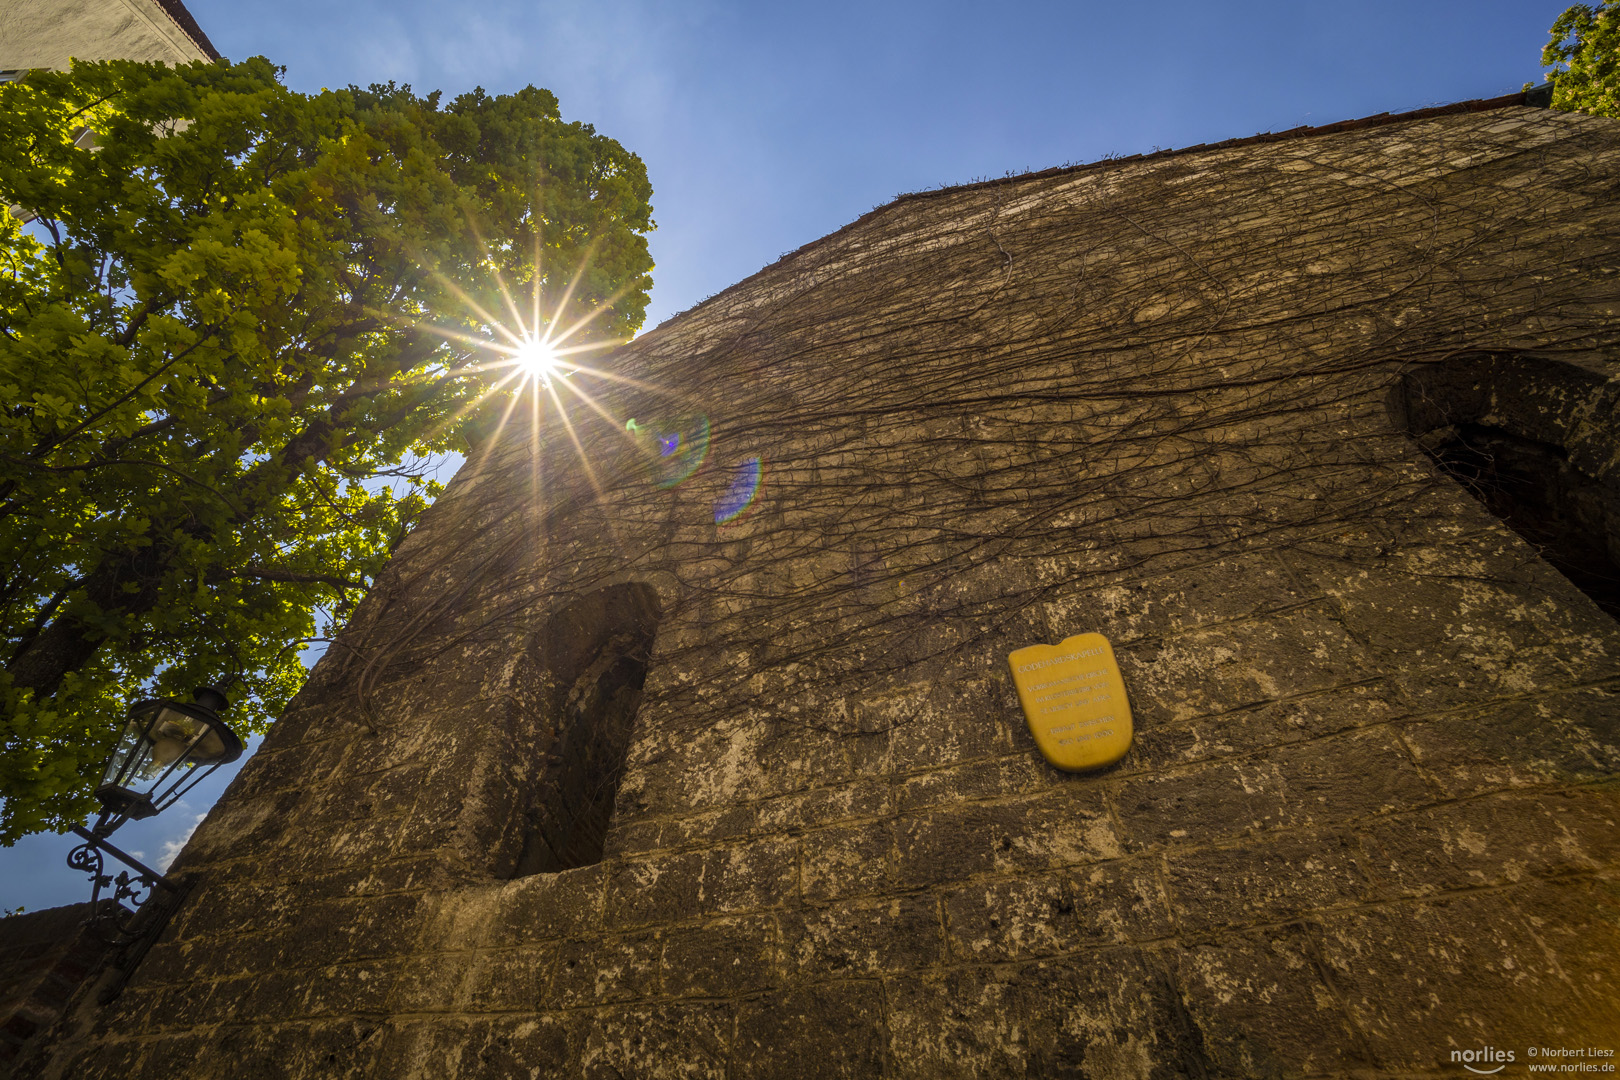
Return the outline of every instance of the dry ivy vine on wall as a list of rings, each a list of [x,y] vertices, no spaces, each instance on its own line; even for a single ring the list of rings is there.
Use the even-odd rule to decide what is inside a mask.
[[[1528,148],[1493,136],[1473,119],[1463,146],[1454,121],[1413,123],[1336,139],[1116,164],[906,198],[797,253],[621,351],[610,363],[636,387],[578,377],[613,423],[565,392],[566,423],[550,405],[537,443],[517,424],[467,474],[346,638],[339,670],[367,703],[390,678],[473,643],[511,639],[545,612],[627,578],[657,582],[666,602],[656,664],[688,680],[652,680],[643,708],[696,725],[739,714],[851,734],[872,727],[835,703],[865,690],[993,672],[1010,648],[1091,628],[1047,623],[1045,613],[1098,589],[1222,558],[1295,552],[1355,567],[1386,565],[1412,520],[1448,513],[1455,489],[1391,423],[1383,399],[1401,371],[1474,350],[1532,349],[1547,356],[1613,347],[1606,310],[1616,214],[1593,213],[1616,136],[1591,128]],[[622,425],[703,411],[714,430],[708,465],[675,488],[650,482],[648,448]],[[735,524],[712,520],[729,468],[752,454],[766,463],[757,506]]]

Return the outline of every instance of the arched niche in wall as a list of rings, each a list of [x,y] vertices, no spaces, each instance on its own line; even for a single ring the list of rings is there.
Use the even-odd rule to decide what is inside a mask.
[[[1468,353],[1406,371],[1392,390],[1388,402],[1391,418],[1429,457],[1610,615],[1620,619],[1620,418],[1616,417],[1617,386],[1610,380],[1620,374],[1620,363],[1523,354]]]
[[[522,833],[509,877],[555,872],[601,861],[661,613],[656,592],[649,585],[627,582],[579,596],[552,615],[530,644],[533,654],[523,669],[539,683],[522,696],[531,703],[534,744],[517,750],[534,754],[526,780],[527,800],[515,822]]]

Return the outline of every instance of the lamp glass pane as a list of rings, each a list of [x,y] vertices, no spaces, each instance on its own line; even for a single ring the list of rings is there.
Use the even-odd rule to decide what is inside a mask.
[[[151,716],[143,715],[130,718],[121,734],[118,742],[108,760],[102,783],[126,785],[134,779],[141,763],[139,759],[144,756],[144,744],[143,735]]]
[[[219,737],[206,722],[168,707],[162,707],[149,730],[152,743],[152,751],[141,772],[143,779],[154,780],[190,750],[190,756],[181,766],[188,768],[197,763],[213,760],[223,753],[224,747]]]

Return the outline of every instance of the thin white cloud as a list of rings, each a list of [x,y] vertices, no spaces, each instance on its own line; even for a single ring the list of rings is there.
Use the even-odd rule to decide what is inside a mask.
[[[165,873],[189,840],[197,827],[206,816],[206,812],[196,814],[183,832],[164,841],[162,849],[155,868]]]
[[[381,81],[392,78],[409,83],[413,73],[420,69],[420,60],[412,32],[413,28],[396,17],[380,14],[369,21],[366,33],[358,41],[351,43],[351,62],[358,71],[373,73],[371,77]]]

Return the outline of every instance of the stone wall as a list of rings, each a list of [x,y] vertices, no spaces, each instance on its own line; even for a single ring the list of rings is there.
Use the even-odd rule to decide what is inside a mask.
[[[11,915],[0,920],[0,1070],[7,1070],[31,1039],[60,1015],[82,983],[96,970],[109,950],[105,941],[89,924],[91,904],[85,903]]]
[[[1189,1077],[1462,1075],[1455,1053],[1561,1046],[1618,1048],[1620,627],[1444,472],[1419,438],[1458,422],[1506,425],[1487,404],[1520,397],[1490,372],[1556,361],[1596,374],[1560,436],[1571,467],[1601,489],[1613,456],[1581,433],[1607,422],[1619,362],[1616,122],[1497,104],[1043,174],[899,199],[647,334],[608,361],[630,384],[579,376],[560,385],[536,436],[520,421],[469,462],[175,865],[199,885],[114,1006],[82,1006],[27,1067],[49,1077]],[[1121,763],[1090,775],[1050,769],[1029,738],[1005,668],[1011,649],[1087,631],[1108,634],[1121,660],[1138,734]],[[530,852],[591,733],[634,714],[624,766],[586,769],[619,784],[602,859],[535,874]],[[1483,409],[1449,418],[1414,411],[1413,378],[1471,355]],[[746,513],[732,514],[758,459],[764,480]]]

